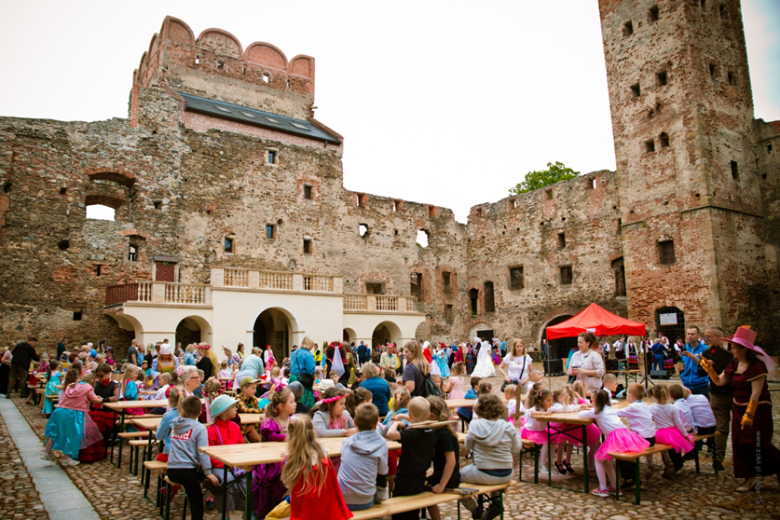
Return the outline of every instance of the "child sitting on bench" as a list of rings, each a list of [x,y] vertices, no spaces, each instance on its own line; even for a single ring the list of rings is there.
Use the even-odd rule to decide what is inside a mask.
[[[356,408],[354,421],[358,430],[357,434],[347,438],[342,443],[342,461],[338,473],[338,479],[347,507],[354,512],[370,508],[373,504],[387,498],[388,447],[387,443],[377,430],[377,425],[379,416],[377,407],[370,403],[363,403]]]

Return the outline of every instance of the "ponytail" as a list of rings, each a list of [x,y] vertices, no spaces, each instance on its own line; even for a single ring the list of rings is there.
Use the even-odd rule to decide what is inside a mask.
[[[595,404],[596,414],[603,412],[604,408],[610,406],[611,402],[611,398],[609,393],[603,389],[600,389],[596,395]]]
[[[550,391],[544,388],[538,389],[534,387],[529,393],[527,399],[526,408],[530,410],[534,409],[541,412],[541,404],[547,397],[552,395]]]

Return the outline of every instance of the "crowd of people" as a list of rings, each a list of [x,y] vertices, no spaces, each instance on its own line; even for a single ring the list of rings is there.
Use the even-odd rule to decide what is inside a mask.
[[[464,484],[506,484],[512,479],[515,456],[526,438],[543,447],[542,461],[550,449],[555,450],[555,472],[574,473],[570,458],[575,445],[585,448],[600,480],[594,495],[605,497],[615,491],[619,474],[623,479],[622,490],[634,485],[633,467],[612,465],[609,452],[639,451],[658,442],[675,448],[662,454],[665,478],[675,474],[696,448],[691,434],[720,432],[711,445],[714,466],[722,470],[730,424],[735,477],[744,479],[740,491],[753,489],[757,477],[780,474],[780,452],[771,442],[773,423],[766,379],[775,364],[755,342],[755,332],[742,327],[730,338],[718,326],[710,326],[702,337],[697,327],[688,329],[687,343],[681,344],[682,384],[657,385],[646,395],[645,387],[634,383],[625,390],[628,406],[616,408],[617,378],[604,370],[604,344],[591,333],[582,333],[567,363],[570,382],[550,389],[520,339],[451,344],[408,341],[400,351],[391,343],[378,348],[338,342],[317,344],[307,336],[288,358],[278,359],[269,345],[246,352],[240,343],[235,352],[223,347],[224,359],[220,362],[209,344],[172,345],[167,341],[145,346],[133,342],[123,363],[113,358],[111,347],[87,343],[69,352],[64,339],[51,359],[37,353],[35,337],[2,354],[0,381],[8,396],[38,388],[38,377],[46,380],[42,413],[49,415],[43,459],[53,460],[52,451],[62,451],[62,466],[102,460],[115,432],[114,413],[102,405],[110,402],[148,399],[167,400],[167,406],[146,410],[163,416],[155,435],[165,446],[157,458],[168,463],[168,478],[185,488],[194,520],[202,518],[204,507],[222,507],[239,512],[250,492],[256,517],[343,518],[392,496],[410,496],[428,489],[437,494]],[[204,446],[240,444],[249,442],[287,442],[285,463],[255,465],[251,489],[244,489],[241,469],[227,472],[228,492],[224,493],[222,464],[199,451]],[[446,399],[476,399],[472,406],[457,408],[457,417],[469,426],[464,445],[472,463],[460,467],[460,448]],[[584,439],[579,428],[548,424],[543,415],[558,412],[574,412],[593,421]],[[469,498],[461,502],[476,518],[495,518],[502,512],[495,496],[479,501]],[[624,337],[611,346],[628,360],[645,352],[647,345]],[[328,458],[317,437],[344,437],[341,458]],[[265,414],[258,424],[241,424],[238,414]],[[399,442],[403,449],[388,451],[387,439]],[[654,459],[648,456],[646,477],[654,474]],[[437,507],[431,506],[431,519],[441,518]],[[397,517],[418,519],[418,510]],[[499,390],[488,378],[503,379]],[[59,395],[55,410],[51,395]],[[146,413],[141,406],[130,413]]]

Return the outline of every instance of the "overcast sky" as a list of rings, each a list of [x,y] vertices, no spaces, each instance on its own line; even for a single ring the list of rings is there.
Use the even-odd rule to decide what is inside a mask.
[[[547,162],[560,161],[581,172],[615,167],[606,77],[597,0],[427,1],[403,2],[331,1],[160,1],[153,2],[1,0],[0,47],[5,49],[0,86],[0,115],[87,121],[127,117],[127,103],[134,69],[167,14],[188,22],[196,35],[213,26],[233,33],[245,48],[254,41],[266,41],[280,47],[289,58],[302,53],[316,58],[316,118],[345,136],[344,185],[349,189],[453,208],[459,221],[465,221],[471,205],[498,200],[530,170],[543,169]],[[780,120],[780,2],[776,0],[742,0],[756,118]]]

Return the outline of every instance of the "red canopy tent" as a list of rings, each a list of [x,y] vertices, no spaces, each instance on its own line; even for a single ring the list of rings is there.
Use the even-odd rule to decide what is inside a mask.
[[[572,318],[561,323],[546,328],[546,338],[550,340],[568,337],[575,337],[584,332],[591,332],[599,337],[622,334],[644,336],[646,335],[646,329],[644,324],[626,319],[612,313],[593,303]]]

